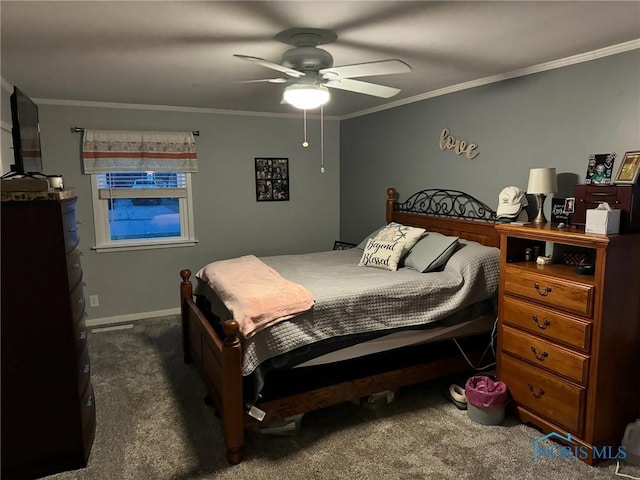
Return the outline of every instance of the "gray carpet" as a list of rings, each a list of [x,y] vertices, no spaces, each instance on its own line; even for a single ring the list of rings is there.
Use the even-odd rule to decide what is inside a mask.
[[[213,411],[203,403],[205,391],[194,368],[182,363],[180,327],[176,316],[137,322],[132,329],[90,333],[90,346],[97,411],[97,431],[88,466],[84,469],[46,477],[50,479],[121,479],[125,480],[192,479],[250,479],[254,480],[339,479],[572,479],[622,478],[614,476],[615,462],[590,467],[577,460],[534,460],[532,442],[541,434],[535,429],[519,424],[516,419],[508,416],[503,426],[485,426],[475,423],[442,396],[442,382],[401,389],[392,405],[374,411],[349,402],[305,415],[299,432],[284,437],[248,432],[246,442],[246,460],[238,466],[228,466],[225,461],[221,430]],[[640,477],[640,468],[623,464],[620,471]]]

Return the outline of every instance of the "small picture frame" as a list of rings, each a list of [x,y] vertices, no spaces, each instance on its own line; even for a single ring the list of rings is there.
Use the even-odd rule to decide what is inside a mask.
[[[357,245],[352,243],[339,241],[334,241],[333,250],[344,250],[351,249],[357,246]]]
[[[585,184],[608,185],[612,183],[612,178],[614,161],[616,157],[616,153],[599,154],[590,154],[588,160],[588,165],[585,180]]]
[[[634,184],[637,182],[640,172],[640,150],[626,152],[616,175],[613,181],[616,184]]]
[[[289,201],[289,171],[287,158],[270,158],[261,157],[255,159],[256,200],[259,202],[268,201]]]
[[[557,224],[562,223],[569,226],[570,213],[565,211],[566,199],[553,197],[551,200],[552,204],[551,209],[551,223]]]
[[[565,199],[563,213],[567,214],[571,214],[575,212],[575,197],[569,197]]]

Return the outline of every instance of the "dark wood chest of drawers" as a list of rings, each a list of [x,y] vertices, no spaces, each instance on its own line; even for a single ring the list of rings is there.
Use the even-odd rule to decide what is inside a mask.
[[[633,185],[574,185],[573,195],[576,199],[575,207],[575,211],[571,218],[571,225],[584,225],[586,221],[586,210],[596,208],[601,202],[606,202],[613,208],[622,210],[620,222],[620,233],[635,232],[640,232],[640,184]]]
[[[95,410],[94,395],[91,383],[80,254],[75,212],[76,198],[64,200],[1,201],[2,317],[1,321],[2,399],[2,478],[32,478],[85,466],[92,446],[95,429]]]

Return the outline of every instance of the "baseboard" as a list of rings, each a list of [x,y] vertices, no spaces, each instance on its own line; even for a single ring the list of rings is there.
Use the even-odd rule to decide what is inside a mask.
[[[131,314],[127,314],[114,316],[91,319],[87,319],[85,322],[88,327],[93,327],[106,325],[110,325],[128,322],[153,318],[180,314],[180,307],[176,308]]]

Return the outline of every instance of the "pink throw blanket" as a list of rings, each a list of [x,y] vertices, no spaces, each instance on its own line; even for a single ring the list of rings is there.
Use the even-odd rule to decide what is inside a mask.
[[[259,331],[274,323],[281,321],[308,310],[314,305],[314,299],[311,293],[303,286],[285,279],[280,274],[253,255],[249,255],[232,259],[213,262],[205,266],[195,276],[206,282],[223,302],[235,320],[239,323],[241,332],[245,338],[249,338]]]

